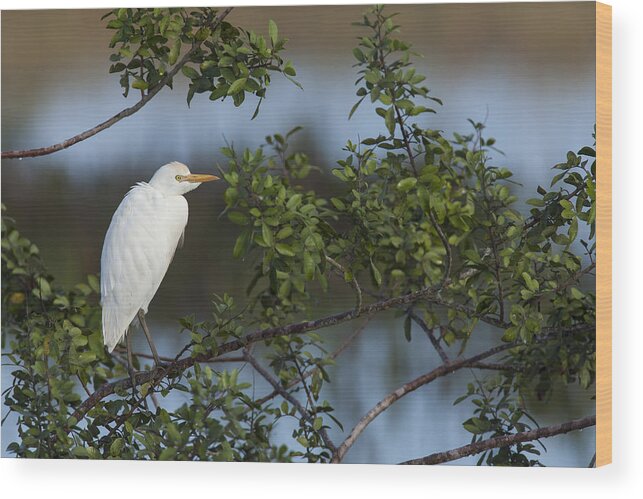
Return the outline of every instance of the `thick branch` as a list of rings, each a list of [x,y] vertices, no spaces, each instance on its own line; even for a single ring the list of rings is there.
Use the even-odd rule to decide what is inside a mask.
[[[15,150],[2,152],[1,159],[9,159],[44,156],[65,149],[89,138],[110,127],[121,120],[136,113],[167,85],[171,83],[173,78],[191,58],[203,42],[200,42],[193,45],[189,51],[181,58],[163,78],[159,83],[152,88],[134,105],[125,109],[103,122],[91,128],[62,142],[46,147],[24,150]],[[231,11],[233,7],[229,7],[219,13],[212,24],[211,28],[213,31]]]
[[[305,321],[256,331],[236,340],[222,344],[214,351],[209,351],[196,356],[179,359],[159,369],[134,374],[135,385],[139,385],[149,382],[154,384],[165,378],[178,375],[182,372],[192,367],[195,363],[209,361],[214,358],[224,354],[240,350],[251,344],[263,341],[280,336],[303,334],[310,331],[329,327],[349,321],[361,316],[368,316],[385,310],[412,303],[434,294],[433,288],[423,288],[423,289],[398,297],[382,300],[362,307],[360,314],[353,310],[346,311],[311,321]],[[132,382],[130,378],[120,380],[102,385],[76,409],[72,416],[78,421],[101,400],[118,391],[126,390],[132,387]]]
[[[251,344],[271,339],[280,336],[303,334],[310,331],[317,330],[347,322],[362,316],[369,316],[379,312],[413,303],[423,299],[434,298],[436,291],[432,288],[424,288],[417,291],[397,297],[382,300],[362,307],[360,312],[351,310],[309,321],[305,321],[259,330],[238,339],[230,341],[218,346],[215,351],[208,351],[198,355],[179,359],[165,366],[161,369],[137,373],[133,377],[135,386],[150,382],[153,386],[166,378],[177,376],[197,363],[208,362],[215,358],[230,352],[238,351]],[[83,401],[71,416],[78,422],[97,404],[103,399],[119,391],[124,391],[132,387],[132,378],[128,378],[102,385],[92,393],[92,395]],[[567,329],[574,330],[595,327],[582,324]],[[544,329],[543,335],[550,330]]]
[[[496,448],[514,445],[518,443],[550,437],[593,426],[596,424],[596,415],[583,418],[556,425],[553,425],[515,434],[496,437],[477,442],[444,452],[435,453],[421,458],[414,459],[400,463],[406,465],[429,465],[440,464],[483,452],[491,449]]]
[[[360,435],[373,420],[404,396],[433,381],[438,378],[445,376],[466,367],[480,367],[480,361],[501,352],[520,345],[521,343],[516,342],[499,345],[477,354],[472,357],[446,362],[429,372],[403,385],[385,397],[363,416],[339,448],[333,459],[332,463],[339,463]],[[545,334],[533,340],[537,342],[545,341],[557,333],[547,329]],[[590,326],[584,325],[577,327],[572,327],[569,331],[575,332],[581,328],[589,330]]]
[[[339,447],[332,460],[333,463],[340,463],[343,459],[348,451],[368,425],[379,415],[404,396],[437,379],[452,373],[460,369],[471,366],[479,361],[516,346],[514,343],[497,346],[471,357],[444,363],[438,367],[401,386],[384,398],[363,416],[348,436]]]

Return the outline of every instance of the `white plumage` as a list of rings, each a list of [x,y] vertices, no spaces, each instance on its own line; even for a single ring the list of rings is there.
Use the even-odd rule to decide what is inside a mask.
[[[132,187],[114,213],[104,241],[101,258],[101,288],[102,322],[104,342],[110,353],[125,335],[130,324],[141,310],[146,314],[149,305],[165,275],[182,236],[188,220],[188,204],[183,195],[199,186],[203,182],[217,179],[214,175],[191,174],[187,166],[176,161],[160,167],[148,183],[141,182]]]

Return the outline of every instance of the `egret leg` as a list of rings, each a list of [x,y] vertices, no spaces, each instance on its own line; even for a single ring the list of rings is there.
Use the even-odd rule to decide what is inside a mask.
[[[154,358],[155,365],[158,367],[161,365],[160,359],[155,346],[152,340],[151,335],[145,320],[145,314],[141,308],[138,313],[138,317],[146,337]]]
[[[130,378],[132,385],[132,396],[135,397],[136,383],[134,366],[133,361],[132,353],[131,336],[133,331],[130,327],[126,333],[126,346],[127,352],[128,370]]]

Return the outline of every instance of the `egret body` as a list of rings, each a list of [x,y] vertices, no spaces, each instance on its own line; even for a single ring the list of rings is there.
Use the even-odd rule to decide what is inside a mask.
[[[104,342],[110,353],[125,335],[131,323],[138,316],[158,365],[159,359],[144,319],[151,301],[157,291],[183,235],[188,219],[188,204],[183,195],[197,188],[201,183],[216,180],[216,175],[191,174],[187,166],[178,162],[172,162],[158,169],[149,182],[139,182],[128,192],[114,213],[104,241],[101,258],[101,289],[102,325]],[[131,370],[130,344],[128,333],[128,358]]]

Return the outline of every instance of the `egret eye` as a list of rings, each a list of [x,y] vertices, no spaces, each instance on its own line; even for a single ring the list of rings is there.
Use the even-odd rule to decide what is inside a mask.
[[[176,174],[175,179],[180,182],[182,180],[182,176],[181,175],[177,175]]]

